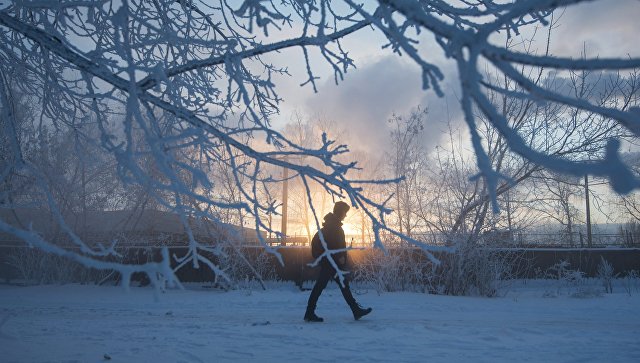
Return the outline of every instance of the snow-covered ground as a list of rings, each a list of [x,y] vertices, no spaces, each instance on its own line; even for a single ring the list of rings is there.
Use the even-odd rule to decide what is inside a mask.
[[[613,294],[591,295],[598,285],[581,290],[580,297],[573,296],[577,289],[556,286],[551,282],[529,281],[526,285],[517,282],[504,297],[493,298],[438,296],[418,293],[386,293],[379,295],[374,291],[357,290],[357,298],[364,305],[373,307],[373,313],[359,321],[354,321],[334,284],[320,298],[318,314],[326,319],[324,323],[303,323],[302,318],[309,291],[298,291],[293,285],[283,284],[266,291],[246,290],[224,292],[192,286],[184,290],[168,290],[156,300],[151,288],[131,288],[128,292],[121,288],[73,285],[25,287],[0,285],[0,362],[167,362],[282,361],[477,362],[640,362],[640,292],[634,291],[630,295],[617,285]]]

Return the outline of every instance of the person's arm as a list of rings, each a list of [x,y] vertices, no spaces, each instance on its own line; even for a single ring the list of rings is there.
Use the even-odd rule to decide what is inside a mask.
[[[344,230],[340,227],[337,232],[337,239],[336,237],[337,244],[336,249],[345,249],[346,247],[346,242],[345,237]],[[339,267],[342,269],[346,266],[347,260],[347,253],[348,252],[345,251],[335,254],[336,258],[336,261]]]
[[[345,237],[343,229],[340,227],[336,227],[338,228],[334,228],[323,230],[325,239],[327,246],[329,250],[338,250],[345,249],[346,247]],[[346,264],[347,257],[346,251],[345,251],[332,254],[332,257],[340,269],[344,268]]]

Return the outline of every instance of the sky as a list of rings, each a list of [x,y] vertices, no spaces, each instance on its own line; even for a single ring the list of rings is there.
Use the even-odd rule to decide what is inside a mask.
[[[281,107],[281,114],[273,121],[276,128],[288,122],[295,111],[311,118],[319,117],[349,124],[350,133],[347,141],[352,148],[375,152],[388,143],[389,132],[386,121],[394,114],[407,114],[413,107],[420,106],[429,110],[428,123],[423,141],[428,150],[436,146],[447,127],[447,121],[460,125],[461,114],[457,101],[457,78],[454,65],[443,57],[440,50],[426,35],[421,37],[421,50],[446,74],[442,86],[446,96],[440,99],[430,90],[421,90],[420,70],[407,56],[400,57],[381,47],[386,41],[379,32],[366,28],[345,40],[345,44],[357,67],[347,73],[343,82],[336,86],[332,72],[318,63],[313,69],[319,78],[317,94],[311,88],[298,86],[307,78],[302,64],[296,64],[292,59],[303,60],[301,51],[295,50],[287,55],[291,77],[279,80],[278,89],[284,101]],[[640,32],[640,0],[601,0],[573,6],[553,16],[559,17],[559,26],[553,33],[551,43],[551,53],[560,56],[579,56],[584,47],[589,55],[598,55],[602,57],[621,57],[640,54],[637,37]],[[538,39],[544,40],[546,28],[539,33]],[[540,43],[537,48],[542,51],[544,44]]]

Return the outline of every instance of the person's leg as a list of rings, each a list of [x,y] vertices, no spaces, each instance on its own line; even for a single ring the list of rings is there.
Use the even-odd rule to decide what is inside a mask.
[[[356,304],[355,298],[354,298],[350,289],[348,279],[345,277],[344,281],[343,279],[343,284],[340,283],[340,280],[338,276],[334,276],[334,280],[338,285],[344,298],[344,299],[351,308],[354,304]]]
[[[310,321],[322,321],[322,318],[316,317],[315,312],[317,302],[322,292],[327,285],[332,276],[332,272],[330,267],[321,264],[321,268],[320,273],[316,281],[309,297],[306,311],[305,316],[305,320]]]
[[[338,278],[337,275],[334,279],[339,286],[343,296],[345,300],[351,309],[355,320],[359,320],[362,317],[370,313],[373,310],[370,308],[362,308],[356,301],[351,292],[347,278],[344,279],[343,284],[340,284],[339,276]]]

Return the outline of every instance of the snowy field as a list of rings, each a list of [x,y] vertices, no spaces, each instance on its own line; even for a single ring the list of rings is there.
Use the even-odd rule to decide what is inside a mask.
[[[331,285],[320,298],[318,314],[326,319],[324,323],[306,323],[301,321],[309,291],[300,292],[293,285],[281,284],[267,291],[245,290],[225,292],[190,285],[186,290],[168,290],[156,301],[151,288],[131,288],[128,292],[121,288],[71,285],[27,287],[0,285],[0,362],[153,362],[297,361],[428,362],[640,362],[640,293],[636,290],[629,295],[621,286],[615,286],[613,294],[591,294],[598,286],[589,288],[576,295],[576,289],[556,286],[553,282],[529,281],[526,285],[520,282],[513,285],[503,297],[487,298],[439,296],[416,293],[386,293],[379,295],[373,290],[356,290],[358,300],[364,305],[373,307],[373,313],[359,321],[354,321],[335,285]]]

